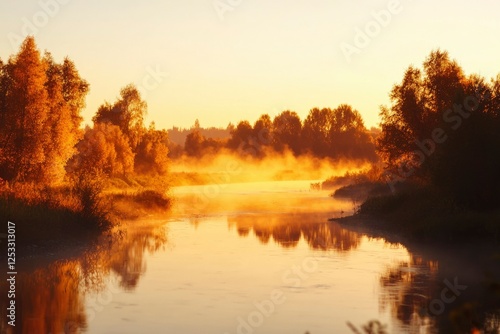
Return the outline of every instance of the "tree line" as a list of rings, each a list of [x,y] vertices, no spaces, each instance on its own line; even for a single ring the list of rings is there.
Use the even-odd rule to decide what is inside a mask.
[[[81,113],[85,106],[85,98],[89,91],[89,84],[81,78],[73,62],[68,57],[61,63],[56,63],[49,52],[39,53],[33,37],[27,37],[22,44],[18,53],[10,57],[6,64],[0,59],[0,179],[9,181],[28,182],[50,185],[61,183],[68,174],[89,173],[96,171],[108,176],[124,176],[131,173],[158,175],[166,175],[168,168],[168,136],[166,130],[156,130],[153,122],[147,129],[143,122],[147,109],[147,103],[142,100],[136,87],[129,85],[122,89],[116,102],[112,104],[106,102],[99,108],[93,119],[93,126],[81,129],[82,118]]]
[[[176,153],[196,157],[228,150],[244,156],[263,157],[270,154],[291,152],[295,155],[311,155],[322,158],[376,161],[379,157],[385,166],[385,177],[391,188],[399,182],[410,181],[437,187],[459,205],[480,209],[500,207],[500,80],[500,75],[488,81],[476,74],[466,75],[456,61],[451,59],[446,51],[432,51],[421,68],[410,66],[404,74],[402,82],[394,86],[390,94],[391,104],[381,109],[381,134],[374,130],[367,130],[359,113],[349,105],[341,105],[336,108],[311,109],[304,121],[293,111],[284,111],[273,118],[266,114],[260,116],[254,124],[244,120],[228,127],[229,137],[210,138],[204,136],[198,123],[186,137],[184,147]],[[148,126],[143,123],[148,106],[134,85],[124,86],[115,102],[103,102],[94,116],[92,125],[81,129],[82,115],[90,85],[79,74],[74,63],[68,57],[58,64],[48,51],[42,55],[38,50],[33,37],[27,37],[17,53],[4,62],[0,58],[0,179],[9,181],[32,182],[50,185],[62,182],[67,175],[91,173],[96,170],[108,176],[126,176],[131,174],[164,175],[168,174],[170,142],[167,131],[156,129],[154,123]]]
[[[334,109],[326,108],[312,108],[306,118],[302,121],[296,112],[287,110],[280,113],[272,119],[268,114],[263,114],[253,125],[247,120],[240,121],[236,126],[229,125],[229,138],[212,138],[204,136],[199,127],[193,127],[185,139],[184,152],[189,156],[198,157],[209,154],[216,154],[222,150],[227,149],[243,156],[252,156],[260,158],[270,154],[281,154],[288,150],[297,156],[307,154],[321,158],[353,160],[377,161],[377,156],[375,150],[375,138],[378,133],[376,129],[367,130],[359,112],[348,105],[343,104]]]
[[[85,98],[89,89],[88,83],[80,77],[73,62],[67,58],[61,63],[56,63],[48,51],[42,56],[37,49],[33,38],[27,38],[23,43],[18,54],[9,58],[7,63],[0,62],[0,178],[7,180],[32,181],[47,183],[60,181],[64,177],[66,162],[76,153],[75,146],[80,138],[81,112],[85,105]]]
[[[124,177],[131,174],[166,175],[168,171],[169,157],[176,157],[184,154],[195,157],[218,153],[223,149],[245,155],[257,157],[289,151],[296,155],[309,154],[322,158],[376,160],[374,137],[365,127],[359,112],[347,105],[342,105],[335,109],[312,109],[303,122],[295,112],[285,111],[273,118],[264,114],[252,125],[247,121],[241,121],[235,127],[231,124],[223,131],[203,131],[197,123],[186,136],[184,147],[179,147],[169,141],[168,131],[156,129],[154,123],[146,127],[144,121],[148,106],[135,86],[129,85],[121,89],[119,97],[113,103],[103,102],[92,119],[92,125],[80,128],[83,120],[81,115],[90,86],[79,74],[74,63],[68,57],[61,63],[56,63],[49,52],[39,53],[33,37],[27,37],[21,46],[19,52],[4,63],[0,59],[0,178],[9,181],[32,182],[49,185],[61,183],[67,176],[98,172],[110,177]],[[206,137],[203,133],[217,136]],[[184,135],[178,130],[178,135]]]

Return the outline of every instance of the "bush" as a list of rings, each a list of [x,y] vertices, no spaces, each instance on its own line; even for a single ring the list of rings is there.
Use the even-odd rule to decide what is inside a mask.
[[[146,208],[152,209],[165,208],[170,208],[170,199],[163,194],[157,191],[151,190],[145,190],[135,194],[133,197],[134,201],[139,204]]]
[[[72,190],[79,202],[79,223],[80,223],[90,228],[104,231],[111,229],[112,223],[105,205],[102,194],[104,181],[103,174],[96,170],[94,170],[88,173],[80,173],[73,177],[72,182]]]
[[[171,200],[164,192],[148,189],[146,190],[141,190],[134,193],[121,192],[108,195],[109,200],[113,203],[113,214],[122,219],[136,219],[142,216],[150,215],[156,213],[163,213],[169,210],[171,205]]]

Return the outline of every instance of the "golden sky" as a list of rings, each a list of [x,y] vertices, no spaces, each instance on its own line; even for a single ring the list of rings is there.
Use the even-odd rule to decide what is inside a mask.
[[[87,123],[103,101],[114,102],[122,86],[133,83],[140,87],[149,106],[149,117],[161,128],[175,126],[190,127],[197,117],[202,126],[225,126],[243,119],[253,122],[264,112],[273,116],[286,109],[296,111],[303,119],[312,107],[335,107],[342,103],[349,103],[362,114],[368,127],[378,124],[379,105],[388,103],[388,94],[392,86],[401,80],[405,69],[411,64],[420,65],[432,49],[440,48],[449,51],[467,73],[477,73],[489,79],[500,72],[500,45],[498,38],[500,31],[500,1],[482,0],[474,2],[415,0],[197,0],[59,0],[21,1],[6,0],[0,2],[0,56],[4,61],[12,54],[17,53],[20,42],[28,34],[35,35],[39,48],[50,51],[58,62],[68,55],[76,64],[81,74],[91,85],[84,116]]]

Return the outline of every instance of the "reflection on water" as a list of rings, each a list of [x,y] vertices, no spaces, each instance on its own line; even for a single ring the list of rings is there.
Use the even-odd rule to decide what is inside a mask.
[[[18,274],[16,295],[17,315],[15,331],[6,325],[6,316],[0,320],[1,332],[34,334],[87,333],[229,333],[304,333],[308,331],[312,334],[348,333],[347,320],[359,328],[372,319],[387,324],[389,333],[460,333],[470,324],[484,328],[486,333],[498,333],[500,328],[498,259],[491,257],[496,249],[471,245],[456,247],[389,243],[385,238],[346,228],[327,219],[352,210],[352,203],[335,201],[325,192],[310,192],[308,183],[290,183],[277,182],[269,184],[227,186],[207,202],[203,188],[189,187],[173,190],[177,198],[173,212],[167,222],[131,222],[111,239],[106,238],[80,255],[25,269]],[[273,305],[271,312],[262,315],[262,324],[252,325],[260,305],[269,299],[273,291],[281,291],[284,303]],[[442,290],[447,288],[446,281],[465,286],[456,296]],[[6,286],[1,284],[0,293],[6,295]],[[1,308],[6,309],[5,298],[1,298]]]
[[[78,332],[76,331],[68,331],[70,324],[80,328],[85,328],[87,322],[84,307],[83,297],[80,291],[80,282],[81,274],[78,268],[77,261],[64,261],[50,265],[46,268],[36,270],[28,274],[17,275],[16,290],[16,333],[55,333]],[[2,316],[2,333],[13,332],[11,326],[7,330],[6,318]],[[6,295],[6,291],[2,289],[2,296]],[[8,307],[2,303],[2,309]]]
[[[429,329],[435,320],[428,315],[428,310],[433,283],[437,280],[439,267],[437,262],[430,261],[425,263],[421,257],[410,254],[408,261],[402,261],[388,267],[381,277],[380,281],[382,289],[380,296],[380,304],[382,310],[389,309],[392,315],[392,318],[400,321],[403,328],[416,329],[424,328]]]
[[[111,238],[106,237],[98,244],[93,246],[78,257],[74,259],[56,261],[44,267],[23,271],[17,275],[16,284],[16,327],[7,326],[5,316],[0,321],[2,333],[21,333],[25,334],[48,333],[52,334],[67,333],[78,333],[84,331],[87,327],[90,313],[98,309],[91,309],[85,305],[86,295],[97,293],[106,289],[106,284],[112,275],[119,282],[119,286],[125,290],[133,290],[146,269],[144,258],[145,252],[153,253],[159,250],[167,241],[165,226],[145,225],[134,229],[129,233],[121,231]],[[2,297],[8,293],[2,284]],[[2,298],[2,308],[6,309],[5,299]]]
[[[389,267],[382,275],[380,281],[382,288],[380,300],[382,310],[389,309],[393,319],[401,329],[409,332],[448,333],[471,333],[481,328],[482,333],[500,333],[500,291],[499,287],[500,279],[500,262],[494,255],[497,250],[493,247],[483,247],[483,245],[468,245],[464,247],[441,246],[436,249],[429,245],[410,245],[412,251],[408,260],[399,262]]]
[[[362,236],[355,232],[344,229],[336,223],[325,221],[325,215],[320,215],[299,213],[296,214],[239,215],[228,217],[228,223],[230,228],[235,227],[239,235],[244,237],[249,235],[252,231],[262,244],[268,244],[271,239],[282,247],[292,248],[297,246],[302,237],[312,249],[323,250],[350,251],[349,250],[358,248]]]

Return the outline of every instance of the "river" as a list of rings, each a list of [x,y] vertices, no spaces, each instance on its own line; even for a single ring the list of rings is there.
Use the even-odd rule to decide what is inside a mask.
[[[26,264],[17,277],[17,323],[15,330],[2,319],[2,331],[8,333],[108,333],[243,334],[260,333],[319,334],[354,333],[350,326],[360,329],[373,319],[386,326],[386,333],[443,333],[450,328],[450,317],[459,314],[461,320],[476,305],[479,323],[485,323],[494,331],[500,328],[500,307],[490,297],[488,282],[495,273],[494,249],[485,245],[450,246],[401,244],[396,240],[344,227],[327,219],[351,214],[360,203],[335,200],[325,191],[310,191],[310,181],[283,181],[242,184],[181,187],[170,190],[175,199],[171,214],[162,218],[152,216],[124,224],[120,233],[74,255],[18,260]]]

